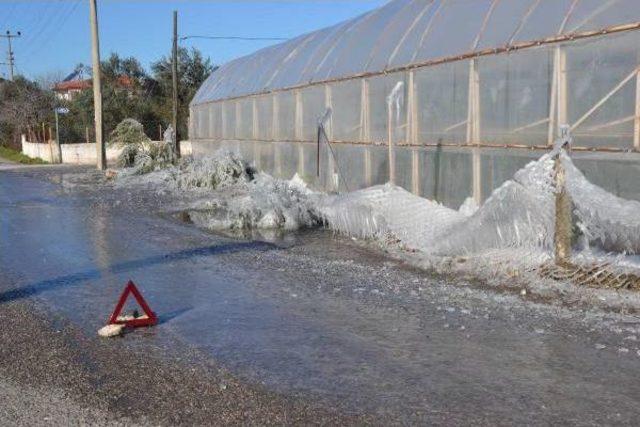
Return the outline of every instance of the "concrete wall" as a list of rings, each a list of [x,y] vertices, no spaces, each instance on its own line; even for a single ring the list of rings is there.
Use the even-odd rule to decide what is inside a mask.
[[[546,151],[540,150],[449,147],[397,147],[395,157],[396,184],[420,196],[438,201],[449,207],[456,208],[468,197],[475,197],[482,201],[489,197],[492,191],[513,177],[514,173],[529,162],[537,159]],[[237,153],[260,169],[277,177],[290,179],[296,172],[314,187],[329,191],[350,191],[388,182],[389,178],[388,147],[381,145],[331,143],[333,154],[323,146],[320,152],[320,175],[317,174],[317,145],[313,143],[222,140],[200,140],[189,142],[194,156],[210,155],[221,147]],[[635,153],[572,152],[572,159],[591,182],[623,198],[640,200],[640,154]]]
[[[62,163],[77,164],[93,164],[97,162],[97,151],[95,143],[67,144],[62,144],[60,151],[57,144],[54,140],[49,143],[34,143],[27,141],[23,134],[22,141],[22,153],[33,158],[38,158],[51,163],[60,163],[59,154],[61,150],[62,156]],[[107,148],[107,162],[115,162],[121,150],[118,148]]]

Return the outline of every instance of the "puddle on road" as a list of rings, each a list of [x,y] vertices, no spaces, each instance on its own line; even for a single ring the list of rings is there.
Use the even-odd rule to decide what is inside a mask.
[[[456,414],[467,419],[530,423],[533,414],[547,421],[573,420],[630,421],[638,412],[640,386],[632,374],[639,367],[638,361],[588,347],[583,342],[566,339],[561,330],[537,335],[508,325],[508,320],[443,311],[439,301],[422,301],[411,310],[354,296],[360,285],[367,293],[379,278],[370,271],[382,265],[375,255],[369,259],[347,242],[319,230],[287,236],[289,249],[274,243],[236,240],[204,233],[188,225],[113,207],[83,203],[77,198],[52,196],[53,185],[15,175],[4,175],[0,184],[0,268],[20,275],[22,292],[2,292],[0,299],[38,297],[64,313],[91,334],[104,324],[128,278],[135,281],[161,319],[161,324],[143,336],[162,343],[167,332],[208,353],[234,373],[278,391],[310,393],[344,406],[399,416],[399,420],[454,419]],[[264,260],[271,251],[296,251],[296,246],[312,245],[322,248],[325,260],[339,262],[357,258],[366,268],[358,270],[332,265],[328,270],[301,268],[292,256],[290,265],[283,267]],[[405,280],[414,273],[390,271],[388,280]],[[336,293],[326,291],[326,284],[352,291]],[[17,200],[37,200],[27,209]],[[124,339],[136,340],[136,333]]]

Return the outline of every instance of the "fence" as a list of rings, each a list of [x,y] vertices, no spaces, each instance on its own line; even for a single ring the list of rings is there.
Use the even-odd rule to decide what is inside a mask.
[[[63,144],[59,147],[55,141],[50,141],[47,143],[35,143],[27,141],[24,135],[22,137],[22,153],[33,158],[38,158],[51,163],[60,163],[60,152],[62,156],[62,163],[77,164],[95,164],[97,161],[96,143],[67,144]],[[117,148],[107,148],[107,161],[115,161],[120,153],[121,149]]]

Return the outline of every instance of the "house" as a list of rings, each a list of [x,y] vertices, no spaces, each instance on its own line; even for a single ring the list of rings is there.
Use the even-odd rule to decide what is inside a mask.
[[[92,78],[85,78],[85,76],[90,76],[91,73],[89,67],[79,66],[69,75],[62,81],[54,85],[53,90],[55,92],[58,99],[69,101],[73,99],[76,95],[83,91],[92,87]],[[117,78],[115,83],[117,88],[132,93],[134,89],[134,81],[128,76],[122,75]]]
[[[54,84],[53,90],[56,94],[57,98],[68,101],[72,100],[75,96],[84,90],[91,87],[91,79],[85,79],[83,80],[78,80],[64,81]]]

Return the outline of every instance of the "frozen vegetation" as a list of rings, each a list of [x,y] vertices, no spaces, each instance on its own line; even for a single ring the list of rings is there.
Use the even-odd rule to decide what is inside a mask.
[[[281,230],[288,231],[309,227],[325,226],[333,231],[356,238],[377,242],[390,252],[414,264],[441,272],[466,274],[486,280],[503,281],[507,279],[516,286],[538,280],[530,271],[552,259],[554,231],[555,194],[553,153],[546,154],[517,172],[514,177],[495,190],[480,207],[470,198],[457,210],[414,195],[397,186],[386,184],[344,194],[328,194],[312,190],[296,175],[290,180],[281,180],[255,170],[233,153],[222,151],[211,157],[184,161],[176,166],[170,165],[140,176],[135,167],[120,172],[116,181],[117,186],[149,186],[157,191],[167,191],[181,196],[183,205],[179,207],[197,226],[214,230]],[[574,204],[574,227],[577,235],[575,259],[584,262],[607,262],[622,268],[637,269],[640,265],[637,255],[640,250],[640,203],[619,198],[590,183],[574,165],[568,155],[562,152],[561,159],[566,170],[568,191]]]

